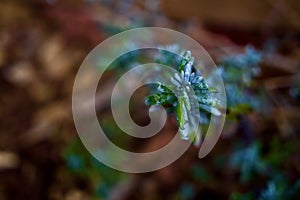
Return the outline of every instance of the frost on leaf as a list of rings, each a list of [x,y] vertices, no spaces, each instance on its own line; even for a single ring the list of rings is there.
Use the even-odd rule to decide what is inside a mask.
[[[219,100],[211,96],[211,93],[219,92],[215,89],[209,87],[205,80],[201,75],[200,71],[194,67],[194,59],[189,51],[184,52],[180,61],[178,64],[178,73],[175,73],[170,79],[173,85],[163,85],[159,82],[154,90],[153,94],[147,97],[145,101],[147,105],[161,105],[166,107],[170,111],[176,114],[179,131],[182,139],[192,141],[196,145],[200,144],[201,137],[200,132],[195,133],[195,129],[194,126],[199,126],[199,124],[196,124],[190,116],[193,100],[198,103],[199,109],[206,112],[216,116],[222,115],[218,108],[220,104],[219,105]],[[197,118],[199,122],[200,116],[192,116]],[[175,95],[172,91],[176,91],[177,97]],[[196,95],[191,95],[191,90],[195,94]]]

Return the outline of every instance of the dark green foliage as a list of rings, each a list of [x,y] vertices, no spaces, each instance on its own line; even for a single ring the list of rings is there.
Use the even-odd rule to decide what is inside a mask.
[[[93,192],[102,199],[106,199],[110,189],[122,180],[128,176],[126,174],[113,169],[104,165],[97,160],[93,157],[87,151],[82,145],[79,139],[76,139],[73,144],[68,146],[63,153],[64,159],[65,157],[66,164],[72,174],[73,175],[81,177],[86,179],[92,182],[95,187]]]
[[[192,166],[192,174],[193,178],[194,178],[199,181],[203,183],[204,183],[208,182],[211,177],[210,177],[209,173],[206,169],[205,167],[198,165],[197,166],[196,164]]]

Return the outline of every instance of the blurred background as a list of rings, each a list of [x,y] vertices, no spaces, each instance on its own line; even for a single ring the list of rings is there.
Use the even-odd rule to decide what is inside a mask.
[[[200,199],[271,199],[299,199],[300,193],[300,53],[300,3],[296,0],[254,0],[250,1],[228,0],[92,0],[1,0],[0,7],[0,199],[33,199],[73,200],[90,199],[171,199],[177,200]],[[167,167],[155,172],[140,174],[131,174],[119,172],[102,165],[88,153],[79,139],[72,119],[71,104],[72,88],[76,73],[85,56],[99,43],[110,36],[128,29],[145,26],[156,26],[170,28],[187,34],[202,44],[222,71],[228,98],[228,114],[224,130],[218,143],[210,154],[202,160],[197,157],[198,149],[192,146],[179,160]],[[141,141],[130,137],[125,137],[115,125],[108,104],[100,101],[98,112],[106,118],[100,122],[108,133],[112,134],[111,139],[121,147],[140,152],[146,152],[160,147],[169,141],[177,130],[176,120],[171,114],[164,129],[153,138]],[[148,122],[147,108],[143,100],[146,94],[142,90],[136,92],[131,112],[134,119],[140,124]],[[114,64],[118,67],[106,74],[107,79],[118,72],[117,68],[137,62],[134,54]]]

